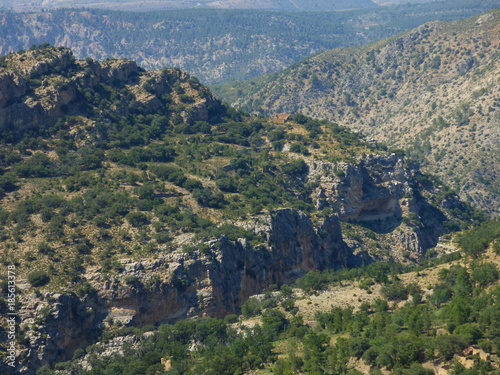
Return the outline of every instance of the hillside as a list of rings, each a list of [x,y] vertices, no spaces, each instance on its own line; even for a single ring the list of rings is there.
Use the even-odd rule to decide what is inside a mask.
[[[43,9],[66,8],[70,7],[73,8],[83,7],[88,8],[101,8],[118,10],[137,11],[146,11],[172,9],[199,8],[236,9],[255,9],[268,10],[291,11],[311,10],[318,11],[353,9],[372,7],[377,6],[370,0],[299,0],[290,1],[276,0],[258,0],[250,2],[239,0],[225,0],[221,1],[205,0],[186,0],[182,1],[174,0],[148,0],[144,1],[130,0],[42,0],[35,1],[19,0],[4,0],[4,6],[17,11],[39,11]]]
[[[500,137],[499,86],[500,68],[498,52],[499,48],[500,11],[496,10],[467,20],[448,23],[432,22],[395,37],[360,48],[332,50],[315,56],[278,73],[243,83],[219,87],[214,90],[222,98],[243,109],[268,114],[279,112],[300,112],[312,117],[329,119],[391,146],[403,148],[412,156],[424,162],[425,170],[433,172],[459,192],[460,196],[476,206],[495,214],[499,214],[500,190]]]
[[[121,12],[106,10],[58,10],[30,13],[0,12],[0,55],[48,42],[53,45],[71,48],[77,58],[91,57],[98,60],[109,58],[132,58],[141,66],[147,69],[160,69],[164,67],[177,67],[188,71],[207,84],[226,82],[248,79],[285,68],[305,57],[336,47],[357,46],[385,38],[432,20],[451,20],[465,18],[491,9],[499,5],[498,0],[469,0],[464,2],[450,1],[441,3],[381,8],[380,7],[338,12],[279,12],[244,10],[201,9],[147,12]]]
[[[462,251],[415,269],[391,263],[378,263],[362,268],[336,271],[312,272],[297,281],[295,288],[284,284],[278,291],[275,285],[246,301],[239,316],[232,314],[221,320],[206,317],[153,327],[135,328],[117,328],[105,335],[99,344],[75,352],[73,359],[55,366],[55,374],[134,374],[170,372],[189,375],[249,373],[258,375],[279,374],[400,374],[404,375],[497,374],[500,350],[497,330],[499,326],[499,246],[491,240],[500,235],[497,221],[495,236],[483,237],[486,246],[473,254],[467,246],[461,246]],[[477,234],[488,227],[484,226],[465,235],[478,240]],[[43,374],[50,371],[46,365]]]
[[[97,342],[99,337],[121,325],[137,327],[205,315],[220,317],[237,312],[247,298],[274,284],[290,283],[309,271],[349,267],[384,260],[411,264],[423,260],[445,235],[485,219],[485,215],[473,210],[434,177],[421,174],[417,164],[406,160],[400,153],[387,152],[337,124],[296,115],[282,121],[248,115],[221,104],[198,80],[179,70],[144,71],[131,60],[76,60],[69,49],[41,45],[28,51],[5,56],[0,64],[0,185],[1,263],[15,269],[17,293],[19,369],[30,375],[43,366],[71,358],[75,350]],[[1,309],[6,312],[7,277],[3,274]],[[3,343],[8,331],[1,331]]]

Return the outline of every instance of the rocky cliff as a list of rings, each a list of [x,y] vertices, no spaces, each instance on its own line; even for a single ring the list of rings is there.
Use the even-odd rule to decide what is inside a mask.
[[[268,243],[252,247],[246,240],[230,241],[224,236],[206,243],[207,247],[203,252],[196,250],[186,253],[181,250],[161,256],[155,259],[142,261],[122,260],[122,271],[116,276],[105,276],[99,268],[89,269],[85,276],[98,293],[82,299],[73,294],[65,294],[42,292],[25,294],[22,299],[21,326],[38,325],[37,329],[29,332],[25,339],[27,347],[23,353],[21,373],[32,374],[44,364],[68,358],[77,347],[84,347],[95,341],[104,327],[115,324],[140,326],[204,315],[219,317],[235,312],[249,296],[260,293],[272,284],[279,285],[292,282],[299,276],[311,270],[346,267],[354,259],[349,249],[342,239],[340,224],[336,216],[327,217],[319,227],[314,227],[307,215],[292,209],[284,209],[272,213],[259,225],[267,228]]]
[[[36,324],[38,328],[29,332],[26,338],[26,348],[23,353],[23,373],[31,374],[35,368],[69,358],[74,350],[94,342],[103,330],[115,326],[141,326],[205,315],[219,317],[238,312],[239,307],[249,296],[258,294],[271,285],[280,285],[293,282],[300,276],[312,270],[332,269],[357,265],[380,257],[375,254],[368,254],[349,247],[344,240],[339,219],[375,226],[375,230],[390,233],[391,259],[402,259],[402,252],[409,252],[408,258],[420,260],[427,249],[436,245],[440,235],[446,232],[443,223],[447,218],[441,211],[433,207],[417,192],[412,179],[419,169],[415,167],[405,167],[402,159],[393,154],[362,157],[357,164],[339,163],[311,162],[308,174],[310,181],[317,185],[312,195],[318,208],[330,207],[334,213],[315,225],[307,215],[294,209],[280,209],[269,214],[253,217],[237,224],[262,236],[263,243],[253,245],[243,238],[233,242],[224,235],[189,248],[182,248],[143,260],[121,259],[119,272],[115,274],[105,273],[102,268],[89,267],[83,276],[97,292],[82,298],[69,294],[26,291],[21,303],[21,328]],[[402,219],[411,214],[418,218],[418,225],[404,224]]]

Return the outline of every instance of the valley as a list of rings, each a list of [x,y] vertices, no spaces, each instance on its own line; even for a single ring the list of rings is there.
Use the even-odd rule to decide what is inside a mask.
[[[494,214],[498,214],[500,165],[500,131],[498,79],[498,40],[494,31],[499,28],[500,15],[497,10],[471,19],[452,23],[432,22],[402,35],[355,49],[336,49],[314,56],[283,71],[247,82],[215,87],[215,92],[230,103],[246,110],[266,114],[281,112],[300,112],[316,118],[326,118],[388,145],[406,150],[407,154],[422,162],[425,170],[436,174],[454,188],[467,201]]]

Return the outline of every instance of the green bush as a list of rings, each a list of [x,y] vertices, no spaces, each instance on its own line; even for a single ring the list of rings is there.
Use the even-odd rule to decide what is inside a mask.
[[[281,311],[274,309],[266,309],[262,315],[263,327],[267,334],[271,334],[271,337],[275,337],[285,330],[289,324],[289,321],[285,317],[285,316]]]
[[[458,353],[468,345],[463,339],[458,336],[454,335],[439,335],[436,339],[436,345],[439,355],[446,360],[452,359],[454,355]]]
[[[154,237],[157,243],[160,244],[164,244],[170,241],[171,239],[171,237],[168,232],[160,232],[156,234],[155,233]]]
[[[13,167],[13,171],[20,177],[47,177],[56,176],[60,173],[56,165],[45,153],[37,152],[28,159],[18,164]]]
[[[299,153],[305,155],[305,156],[310,155],[310,153],[307,147],[304,146],[297,143],[293,143],[290,147],[290,152]]]
[[[16,175],[11,172],[7,172],[0,176],[0,189],[1,189],[6,192],[14,191],[17,187],[18,180]]]
[[[224,322],[228,324],[233,324],[238,322],[239,320],[238,316],[235,314],[229,314],[224,318]]]
[[[485,286],[499,279],[499,272],[497,268],[496,264],[492,263],[483,263],[485,264],[473,265],[472,270],[472,280],[482,286]]]
[[[47,254],[45,255],[53,254],[54,251],[53,250],[51,246],[45,242],[42,242],[38,244],[37,249],[41,254]]]
[[[142,227],[149,224],[150,222],[148,218],[144,213],[140,212],[132,212],[126,215],[126,219],[132,226],[137,227]]]
[[[209,207],[214,208],[222,208],[226,203],[223,193],[217,193],[207,189],[197,189],[193,191],[193,196],[201,206]]]
[[[29,274],[28,275],[28,282],[34,287],[40,287],[45,285],[49,283],[50,281],[50,277],[43,271],[34,271]]]
[[[249,298],[241,307],[241,312],[246,318],[259,314],[261,310],[261,305],[260,301],[254,298]]]
[[[468,345],[476,344],[479,339],[482,338],[483,333],[477,324],[471,323],[467,323],[458,326],[454,329],[453,333],[458,336]]]
[[[202,189],[203,187],[202,183],[199,181],[194,179],[188,178],[187,178],[185,182],[182,185],[182,187],[191,192],[198,189]]]
[[[233,193],[237,191],[237,186],[233,179],[229,177],[225,177],[216,180],[216,184],[218,188],[222,191],[228,192],[232,192]]]
[[[465,231],[456,238],[458,244],[465,253],[469,255],[477,255],[485,251],[494,240],[500,238],[500,220],[496,219],[488,222],[483,223],[478,227]]]
[[[302,159],[298,159],[294,161],[283,166],[283,172],[290,176],[300,177],[301,176],[308,171],[308,167],[304,160]]]
[[[386,285],[381,288],[381,294],[386,298],[391,301],[399,301],[408,299],[409,292],[408,287],[398,281],[393,282],[393,283]]]

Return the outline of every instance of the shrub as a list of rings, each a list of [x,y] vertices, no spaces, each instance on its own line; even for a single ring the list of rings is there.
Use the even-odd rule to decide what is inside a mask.
[[[34,287],[38,287],[43,286],[49,283],[50,279],[50,278],[45,272],[41,271],[32,271],[28,276],[28,282]]]
[[[237,323],[238,321],[239,320],[237,315],[235,314],[228,314],[224,319],[225,323],[230,324]]]
[[[46,177],[55,176],[59,173],[54,162],[45,154],[37,152],[28,159],[16,165],[13,169],[16,174],[20,177]]]
[[[1,189],[8,192],[16,189],[18,180],[15,174],[11,172],[7,172],[0,176],[0,189]]]
[[[467,346],[463,339],[458,336],[454,335],[441,335],[436,338],[437,349],[439,353],[445,360],[449,360],[457,353],[461,350]]]
[[[86,295],[91,295],[97,292],[95,288],[87,281],[83,281],[85,282],[78,283],[78,285],[76,288],[76,294],[81,297],[83,297]]]
[[[397,301],[406,300],[408,297],[409,292],[408,287],[407,287],[402,283],[398,281],[397,281],[385,286],[381,288],[381,294],[386,298],[391,301]]]
[[[480,329],[478,325],[473,323],[467,323],[458,326],[454,329],[453,333],[458,336],[469,345],[474,344],[481,338],[483,334]]]
[[[306,292],[310,292],[309,293],[323,289],[327,283],[331,281],[327,274],[319,271],[310,271],[305,275],[297,280],[296,284],[300,288]]]
[[[217,179],[216,182],[217,187],[222,191],[229,192],[236,192],[237,190],[237,186],[233,179],[229,177],[222,177],[224,178]]]
[[[370,347],[368,339],[363,337],[353,337],[353,338],[349,340],[349,354],[354,357],[361,358],[361,357],[365,352]]]
[[[254,298],[250,298],[242,305],[241,310],[242,313],[246,318],[256,315],[260,313],[261,309],[261,302]]]
[[[155,234],[154,238],[158,244],[164,244],[170,241],[171,239],[170,235],[166,232],[160,232],[156,234]]]
[[[189,178],[188,177],[182,185],[182,187],[189,191],[193,191],[197,189],[202,189],[203,187],[202,183],[200,181],[193,179]]]
[[[128,221],[132,226],[137,227],[141,227],[148,224],[150,222],[148,218],[144,213],[140,212],[132,212],[126,215],[127,222]]]
[[[85,356],[85,350],[81,348],[77,348],[73,354],[73,355],[72,359],[75,360],[79,359]]]
[[[472,279],[481,286],[485,286],[499,279],[499,273],[497,269],[495,264],[491,263],[486,263],[480,265],[474,266],[472,272]]]
[[[267,309],[262,315],[263,327],[265,331],[273,336],[277,335],[285,330],[289,323],[285,316],[281,311],[274,309]]]
[[[193,196],[201,206],[209,207],[214,208],[222,208],[226,202],[222,193],[215,193],[210,190],[206,189],[197,189],[193,191]]]
[[[307,147],[304,146],[297,143],[293,143],[290,147],[290,152],[299,153],[308,156],[310,153]]]
[[[52,254],[53,252],[53,250],[50,245],[45,242],[40,242],[42,243],[39,243],[37,248],[39,253],[44,254]]]
[[[308,171],[308,167],[304,160],[302,159],[298,159],[294,161],[283,166],[283,172],[290,176],[300,176],[307,172]]]
[[[500,221],[497,219],[482,224],[475,228],[465,231],[457,237],[458,246],[468,255],[478,255],[488,248],[488,247],[496,238],[500,238]]]

